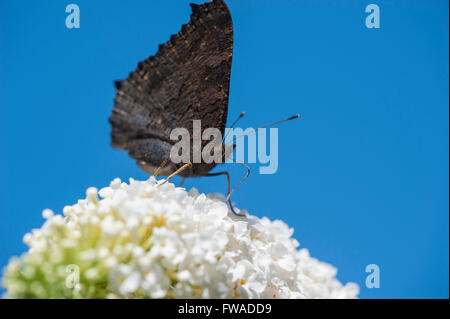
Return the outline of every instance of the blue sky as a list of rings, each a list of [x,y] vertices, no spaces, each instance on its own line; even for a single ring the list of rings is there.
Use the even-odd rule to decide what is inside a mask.
[[[228,0],[234,21],[235,37],[229,109],[229,124],[245,109],[247,115],[240,123],[241,128],[253,127],[299,113],[303,118],[279,126],[279,169],[275,175],[259,175],[255,164],[251,177],[233,194],[233,201],[253,214],[283,220],[296,229],[294,235],[315,257],[339,267],[338,278],[343,282],[354,281],[361,285],[361,298],[449,298],[449,177],[448,121],[449,83],[448,1],[370,1]],[[124,152],[110,148],[108,117],[112,109],[114,94],[113,80],[124,79],[138,62],[157,52],[157,47],[189,20],[190,8],[185,0],[121,1],[117,0],[27,1],[0,1],[0,93],[1,97],[0,136],[0,267],[5,266],[9,257],[25,252],[22,235],[44,223],[40,213],[45,207],[60,212],[64,206],[76,202],[89,186],[104,187],[115,177],[143,179],[148,178]],[[196,187],[202,192],[225,192],[226,183],[223,177],[187,180],[185,187]],[[380,7],[381,29],[368,29],[365,25],[365,6],[374,2]],[[65,8],[70,2],[79,5],[81,13],[81,29],[67,29]],[[376,263],[380,268],[380,289],[365,288],[365,266]],[[245,172],[240,166],[226,164],[235,184]]]

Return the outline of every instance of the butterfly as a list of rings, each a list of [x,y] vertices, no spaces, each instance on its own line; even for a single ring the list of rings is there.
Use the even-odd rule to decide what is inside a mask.
[[[139,63],[135,71],[131,72],[125,80],[115,82],[116,88],[115,103],[109,120],[111,124],[111,145],[115,148],[126,150],[131,158],[135,159],[139,167],[150,174],[168,176],[168,180],[177,174],[184,178],[193,177],[226,175],[228,183],[227,199],[233,211],[230,200],[230,178],[228,172],[209,173],[218,163],[175,163],[170,160],[170,151],[175,142],[169,138],[173,129],[182,127],[187,129],[192,137],[194,120],[201,120],[202,130],[209,128],[216,128],[224,135],[227,120],[230,80],[233,51],[233,24],[229,8],[223,0],[215,0],[200,5],[190,4],[192,11],[189,22],[183,25],[178,33],[171,36],[169,41],[160,45],[156,54]],[[247,168],[247,175],[241,182],[248,177],[250,170],[244,163]],[[229,153],[224,144],[224,155]],[[202,148],[209,141],[202,141]]]

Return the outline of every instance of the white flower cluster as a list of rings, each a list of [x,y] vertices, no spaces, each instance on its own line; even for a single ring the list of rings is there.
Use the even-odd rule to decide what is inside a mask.
[[[146,181],[136,181],[131,179],[129,184],[116,180],[98,192],[94,187],[87,190],[87,198],[72,206],[64,207],[65,218],[46,209],[43,214],[46,221],[42,227],[25,236],[24,241],[31,248],[22,257],[11,260],[4,273],[3,283],[9,297],[70,298],[356,298],[359,290],[356,284],[350,283],[344,286],[335,278],[337,271],[334,267],[310,257],[307,249],[297,249],[299,243],[291,237],[294,232],[285,223],[252,216],[238,217],[231,213],[223,200],[198,194],[195,189],[188,192],[169,183],[161,185],[152,177]],[[67,269],[68,265],[76,265],[78,283],[72,287],[67,282]]]

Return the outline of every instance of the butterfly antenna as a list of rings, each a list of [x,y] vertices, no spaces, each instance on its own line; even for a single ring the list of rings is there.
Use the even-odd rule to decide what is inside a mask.
[[[233,128],[236,123],[238,123],[238,122],[246,113],[244,110],[239,116],[233,123],[230,128]],[[227,134],[226,135],[223,139],[224,140],[226,139],[231,131],[232,130],[228,130]]]
[[[252,130],[251,131],[239,136],[234,138],[231,142],[225,144],[235,143],[234,142],[234,141],[255,132],[260,129],[272,126],[288,121],[299,118],[301,116],[297,114],[286,119],[281,120],[265,125]]]

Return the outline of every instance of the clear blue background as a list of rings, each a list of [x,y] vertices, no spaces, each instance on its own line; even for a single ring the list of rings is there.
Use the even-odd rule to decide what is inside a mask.
[[[282,219],[295,229],[295,236],[315,257],[339,267],[338,277],[342,282],[355,281],[361,285],[361,298],[449,298],[448,100],[449,68],[448,1],[362,1],[228,0],[235,26],[235,39],[230,101],[229,124],[244,109],[248,113],[239,126],[253,128],[300,112],[302,119],[279,126],[279,169],[276,175],[259,175],[255,164],[252,176],[232,196],[237,205],[256,215]],[[27,250],[21,239],[25,233],[42,224],[41,210],[48,207],[60,213],[65,205],[75,203],[89,186],[104,187],[115,177],[147,179],[125,152],[109,147],[109,117],[113,103],[114,93],[113,80],[125,78],[138,62],[155,53],[159,44],[164,42],[189,20],[190,8],[186,0],[98,1],[25,1],[1,0],[0,5],[0,174],[0,266],[6,265],[8,258]],[[186,187],[196,186],[201,192],[225,192],[226,183],[223,177],[187,180]],[[381,8],[381,29],[366,29],[365,24],[365,5],[376,2]],[[381,288],[368,290],[365,286],[365,266],[372,263],[379,264],[381,271]],[[65,6],[71,3],[79,4],[81,12],[81,29],[65,28]],[[227,164],[235,184],[245,172],[240,166]]]

